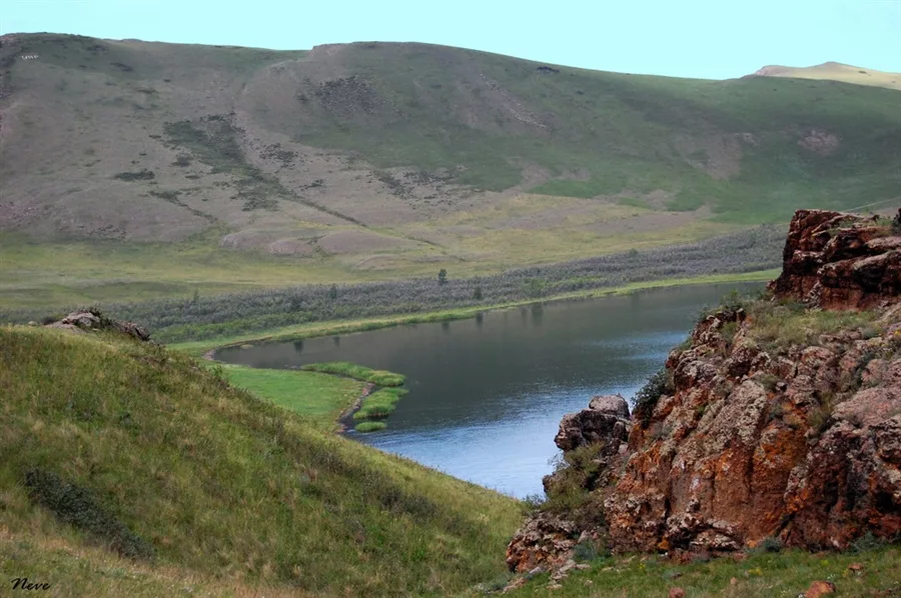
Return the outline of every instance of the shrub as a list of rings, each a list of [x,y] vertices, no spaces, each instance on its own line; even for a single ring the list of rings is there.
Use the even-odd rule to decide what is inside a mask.
[[[99,505],[88,490],[73,484],[64,483],[57,474],[38,468],[32,468],[25,473],[25,484],[32,500],[48,509],[62,521],[88,533],[97,539],[109,543],[113,549],[123,556],[134,558],[148,558],[153,556],[154,551],[152,546]]]
[[[779,553],[783,548],[783,542],[779,537],[768,536],[761,541],[752,552],[757,553]]]
[[[634,412],[635,416],[642,425],[646,426],[660,397],[668,392],[672,390],[672,380],[671,375],[665,367],[650,377],[649,377],[646,383],[635,395],[635,407]]]
[[[141,180],[151,180],[155,178],[155,173],[147,169],[142,169],[141,171],[135,172],[121,172],[113,176],[113,178],[129,182]]]
[[[871,531],[867,531],[866,533],[856,540],[850,545],[851,550],[856,553],[871,551],[882,547],[885,543],[885,541],[875,536]]]
[[[583,540],[576,544],[573,551],[573,559],[577,562],[588,562],[593,561],[599,557],[599,552],[595,544],[589,540]]]

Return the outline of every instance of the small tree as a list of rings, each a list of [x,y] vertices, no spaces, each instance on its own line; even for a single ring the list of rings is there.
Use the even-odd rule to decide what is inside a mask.
[[[474,290],[473,296],[474,300],[481,301],[483,298],[483,294],[482,287],[480,286],[476,286]]]
[[[337,299],[338,295],[338,290],[336,285],[332,284],[329,290],[329,298],[333,301]]]
[[[443,268],[439,270],[438,277],[438,282],[441,286],[447,283],[447,273],[446,269]]]

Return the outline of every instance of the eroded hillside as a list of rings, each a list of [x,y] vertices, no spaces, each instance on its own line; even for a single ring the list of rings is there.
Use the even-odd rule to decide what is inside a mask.
[[[326,262],[350,271],[421,271],[438,263],[521,264],[605,253],[624,242],[663,244],[724,232],[736,225],[786,219],[800,205],[855,208],[864,196],[882,200],[897,195],[900,127],[896,91],[828,82],[761,78],[727,81],[699,81],[589,71],[440,46],[379,43],[321,46],[307,52],[102,40],[72,35],[4,35],[0,48],[1,230],[24,232],[44,241],[66,239],[188,242],[292,256],[301,264]]]

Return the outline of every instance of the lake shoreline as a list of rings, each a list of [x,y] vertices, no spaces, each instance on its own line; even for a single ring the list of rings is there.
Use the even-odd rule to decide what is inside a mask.
[[[754,294],[764,286],[761,282],[684,286],[610,297],[594,301],[570,301],[484,313],[484,317],[375,330],[368,333],[223,349],[216,356],[226,362],[253,368],[295,370],[317,364],[356,363],[378,371],[404,372],[411,395],[398,403],[384,432],[363,435],[347,434],[353,440],[402,456],[459,478],[518,497],[541,493],[540,479],[552,471],[557,448],[553,441],[563,415],[584,409],[592,396],[603,393],[632,397],[661,366],[674,346],[682,342],[704,308],[715,305],[732,290]]]
[[[538,299],[519,301],[493,305],[442,310],[418,314],[399,314],[352,320],[342,320],[292,326],[242,335],[199,341],[193,341],[167,344],[168,348],[184,351],[196,356],[216,361],[215,353],[222,349],[245,345],[253,346],[275,342],[286,342],[369,331],[402,325],[460,320],[474,317],[481,313],[534,305],[626,295],[645,290],[709,284],[720,284],[769,281],[780,273],[777,268],[736,274],[709,275],[679,279],[658,279],[603,289],[594,289],[587,291],[579,291]]]

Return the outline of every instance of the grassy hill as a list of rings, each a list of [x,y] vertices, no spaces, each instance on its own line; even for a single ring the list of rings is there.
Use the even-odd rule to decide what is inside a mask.
[[[254,595],[373,595],[450,595],[504,573],[504,545],[521,518],[516,501],[330,434],[320,422],[332,410],[309,404],[318,420],[308,420],[229,385],[224,378],[181,353],[104,334],[77,334],[40,328],[0,327],[0,527],[0,568],[5,580],[20,577],[51,583],[58,596]],[[340,403],[356,383],[322,383],[323,373],[292,373],[308,380],[297,388],[319,400],[332,393]]]
[[[449,266],[475,274],[702,238],[763,222],[784,221],[798,207],[852,208],[898,196],[901,125],[896,90],[816,80],[758,77],[724,81],[692,80],[591,71],[442,46],[379,43],[321,46],[305,52],[105,40],[50,34],[4,35],[0,49],[0,303],[19,306],[39,296],[56,304],[249,290],[303,282],[346,282],[428,275]]]
[[[878,86],[901,91],[901,73],[886,72],[834,62],[828,62],[816,66],[799,68],[774,65],[764,67],[756,72],[756,76],[783,77],[806,79],[830,80],[860,85]]]

